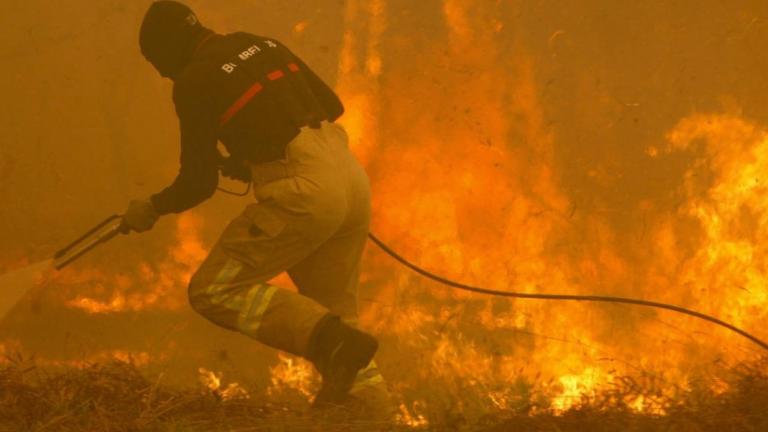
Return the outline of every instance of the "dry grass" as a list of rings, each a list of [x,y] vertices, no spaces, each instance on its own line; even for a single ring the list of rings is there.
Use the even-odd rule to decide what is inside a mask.
[[[77,368],[60,369],[54,372],[40,369],[21,358],[13,358],[10,364],[0,369],[0,431],[88,431],[111,432],[144,431],[252,431],[260,430],[279,431],[300,430],[302,424],[313,425],[305,413],[285,407],[275,407],[263,401],[245,399],[225,401],[215,392],[192,389],[169,389],[149,380],[133,364],[117,361]]]
[[[51,371],[38,368],[28,360],[16,357],[0,369],[0,431],[88,431],[111,432],[144,431],[319,431],[323,430],[344,431],[405,430],[403,425],[374,423],[346,412],[313,412],[305,406],[275,405],[264,399],[223,400],[217,393],[198,389],[170,389],[146,378],[137,367],[128,363],[114,362]],[[701,383],[692,383],[689,390],[676,392],[674,396],[662,396],[658,382],[651,377],[620,380],[612,390],[581,401],[577,407],[557,416],[547,412],[544,406],[530,404],[489,413],[470,423],[459,413],[450,411],[429,419],[433,430],[545,431],[768,431],[768,360],[727,371],[723,376],[728,389],[717,395]],[[665,410],[665,415],[637,414],[628,406],[640,396]]]
[[[662,396],[660,383],[651,376],[640,379],[625,378],[617,383],[613,390],[583,400],[575,407],[559,416],[548,414],[528,415],[523,412],[507,413],[508,418],[500,422],[496,420],[483,430],[497,432],[512,430],[539,431],[628,431],[670,431],[693,432],[768,431],[768,359],[754,363],[741,365],[731,370],[722,370],[716,380],[723,385],[723,392],[715,392],[710,389],[713,378],[691,382],[687,390],[677,389],[672,395]],[[664,414],[639,414],[630,408],[631,401],[636,401],[639,396],[663,410]]]

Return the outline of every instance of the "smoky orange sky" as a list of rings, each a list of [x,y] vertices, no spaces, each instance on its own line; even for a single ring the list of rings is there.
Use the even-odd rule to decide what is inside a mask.
[[[326,0],[188,1],[204,24],[222,33],[241,30],[277,38],[290,47],[338,91],[348,110],[342,121],[370,175],[374,193],[373,231],[412,259],[437,272],[478,285],[505,290],[624,295],[676,303],[722,317],[766,338],[768,295],[768,204],[765,173],[768,168],[768,56],[768,3],[761,1],[688,1]],[[123,211],[129,199],[151,195],[172,180],[178,165],[178,129],[170,98],[171,82],[162,80],[138,52],[138,27],[149,1],[54,2],[8,1],[0,18],[0,94],[4,95],[0,115],[0,269],[9,270],[44,259],[104,217]],[[432,383],[448,396],[470,391],[480,394],[477,411],[514,404],[513,385],[520,376],[544,375],[556,383],[543,390],[555,408],[568,407],[568,400],[608,382],[615,371],[655,370],[677,383],[719,361],[741,361],[757,354],[752,345],[710,326],[665,313],[615,306],[508,301],[450,293],[399,268],[371,245],[366,252],[361,297],[362,324],[382,338],[381,369],[407,408],[439,405],[419,383]],[[173,369],[172,380],[188,384],[202,366],[263,388],[274,383],[276,354],[242,337],[215,328],[188,310],[184,282],[224,225],[248,200],[220,194],[185,216],[164,218],[151,233],[118,238],[83,259],[47,286],[37,288],[0,324],[0,341],[53,362],[132,355],[150,368]]]

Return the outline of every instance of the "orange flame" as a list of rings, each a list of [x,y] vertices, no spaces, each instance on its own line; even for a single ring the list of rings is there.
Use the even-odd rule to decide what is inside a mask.
[[[156,265],[142,264],[139,268],[139,274],[134,277],[119,275],[111,277],[93,270],[81,271],[79,275],[82,279],[88,280],[98,286],[98,291],[109,293],[111,298],[105,300],[93,298],[86,295],[79,295],[75,298],[66,302],[69,307],[80,309],[92,314],[137,311],[150,309],[175,310],[185,306],[184,293],[180,288],[185,286],[194,271],[207,254],[198,234],[202,223],[201,219],[193,213],[186,213],[177,218],[176,243],[168,252],[167,257]]]
[[[311,363],[302,359],[293,357],[280,353],[278,355],[279,363],[270,369],[270,378],[271,384],[267,390],[267,394],[271,396],[277,395],[288,390],[292,390],[297,392],[309,401],[318,387],[318,378]]]
[[[208,390],[217,395],[223,400],[248,399],[250,398],[249,393],[236,382],[230,383],[224,387],[222,381],[223,373],[211,371],[205,368],[198,368],[200,383]]]
[[[522,47],[512,44],[501,50],[499,33],[507,29],[471,0],[443,0],[444,35],[429,35],[435,50],[409,50],[409,44],[398,45],[398,63],[356,47],[357,40],[375,39],[377,47],[400,40],[356,26],[377,19],[374,12],[365,13],[357,2],[348,2],[347,32],[339,70],[342,75],[337,90],[348,104],[345,126],[352,131],[354,148],[371,172],[374,194],[374,232],[423,267],[461,281],[500,290],[624,295],[674,303],[708,312],[746,328],[763,329],[768,317],[767,264],[763,249],[768,211],[762,174],[768,170],[768,141],[762,128],[735,116],[695,115],[682,120],[665,138],[647,147],[646,156],[658,161],[671,152],[691,152],[702,139],[706,145],[692,164],[680,192],[684,204],[666,213],[651,200],[642,201],[637,208],[651,218],[631,244],[601,212],[574,217],[574,207],[562,185],[554,148],[558,138],[548,129],[539,98],[536,67]],[[722,347],[744,346],[738,337],[681,317],[623,307],[497,300],[440,289],[394,267],[377,251],[371,255],[362,277],[367,284],[376,281],[376,299],[365,303],[361,320],[366,327],[400,344],[401,351],[425,354],[420,367],[396,377],[408,382],[440,382],[444,390],[460,393],[467,386],[487,397],[486,403],[505,408],[516,403],[509,391],[521,378],[537,379],[553,413],[563,412],[581,400],[610,388],[618,375],[644,370],[661,371],[670,387],[686,388],[688,379],[718,354],[733,361],[749,357],[745,349],[711,352],[676,328],[710,333],[707,342]],[[664,408],[641,396],[626,402],[634,410],[660,413]],[[377,70],[385,71],[386,81],[362,67],[369,55],[376,55]],[[612,182],[606,171],[596,167],[589,172],[596,182]]]

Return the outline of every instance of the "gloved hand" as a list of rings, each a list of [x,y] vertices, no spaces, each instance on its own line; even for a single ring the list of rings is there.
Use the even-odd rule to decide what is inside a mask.
[[[222,158],[220,162],[220,171],[223,176],[229,178],[247,183],[251,183],[251,172],[249,167],[240,158],[228,157],[226,158]]]
[[[149,200],[132,200],[129,205],[123,216],[123,223],[124,231],[127,232],[132,230],[138,232],[144,232],[149,230],[153,227],[159,216]]]

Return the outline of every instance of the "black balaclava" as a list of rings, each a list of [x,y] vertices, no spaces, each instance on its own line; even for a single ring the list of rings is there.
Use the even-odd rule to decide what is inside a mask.
[[[193,11],[188,7],[176,1],[163,0],[154,2],[149,8],[145,15],[140,32],[140,45],[142,54],[160,73],[164,77],[174,79],[188,62],[193,50],[193,44],[197,42],[201,34],[209,30],[202,26]]]

